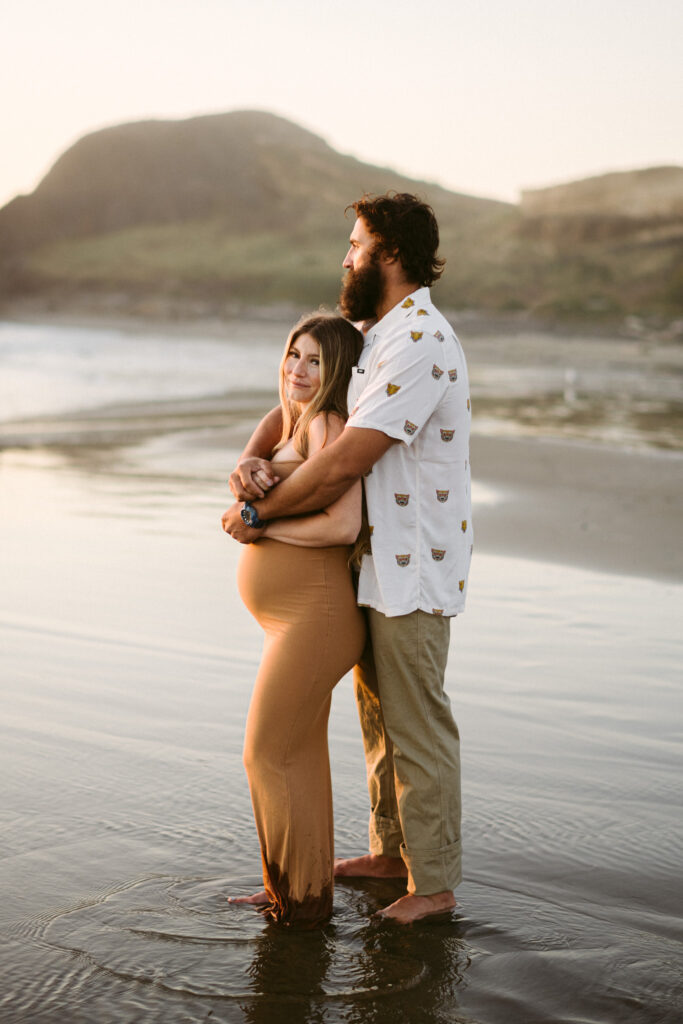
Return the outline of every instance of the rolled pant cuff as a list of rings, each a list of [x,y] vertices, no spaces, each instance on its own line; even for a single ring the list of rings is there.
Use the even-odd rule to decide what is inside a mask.
[[[459,840],[444,847],[428,850],[413,849],[409,852],[405,845],[401,845],[400,854],[409,870],[408,891],[417,895],[430,895],[455,889],[462,879],[461,854],[461,844]]]
[[[402,832],[399,824],[396,820],[376,815],[370,817],[369,828],[369,852],[375,855],[397,857],[402,857]]]

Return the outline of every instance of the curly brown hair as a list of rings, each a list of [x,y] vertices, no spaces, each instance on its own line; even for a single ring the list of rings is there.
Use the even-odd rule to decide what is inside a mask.
[[[439,231],[433,209],[413,194],[390,192],[379,196],[366,195],[346,208],[355,210],[356,216],[364,220],[372,234],[377,238],[379,250],[384,254],[398,258],[409,281],[422,286],[429,286],[439,279],[446,261],[436,255],[439,244]]]

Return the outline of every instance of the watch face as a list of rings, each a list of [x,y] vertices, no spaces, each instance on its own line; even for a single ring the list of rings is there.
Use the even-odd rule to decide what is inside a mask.
[[[250,503],[246,502],[244,507],[241,511],[241,517],[245,523],[247,525],[255,529],[262,527],[265,524],[259,520],[257,511]]]
[[[245,506],[240,514],[242,517],[242,521],[245,522],[254,529],[257,529],[264,524],[259,520],[258,513],[254,507],[250,502],[245,502]]]

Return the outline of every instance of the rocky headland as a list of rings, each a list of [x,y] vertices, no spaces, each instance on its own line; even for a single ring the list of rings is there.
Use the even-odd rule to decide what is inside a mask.
[[[434,292],[441,306],[497,316],[614,323],[632,317],[665,327],[683,317],[683,168],[667,167],[616,173],[524,192],[518,205],[458,193],[341,155],[313,133],[268,112],[240,111],[176,121],[135,122],[88,133],[61,156],[31,195],[18,196],[0,210],[0,315],[63,314],[145,316],[158,319],[221,319],[247,307],[313,306],[336,303],[350,218],[344,219],[345,207],[363,192],[415,191],[433,205],[439,220],[447,271]]]

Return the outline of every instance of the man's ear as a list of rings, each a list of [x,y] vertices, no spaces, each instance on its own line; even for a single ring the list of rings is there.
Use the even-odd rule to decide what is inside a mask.
[[[386,251],[382,252],[380,258],[384,263],[389,264],[394,264],[399,261],[399,255],[397,249],[390,253],[391,252]]]

